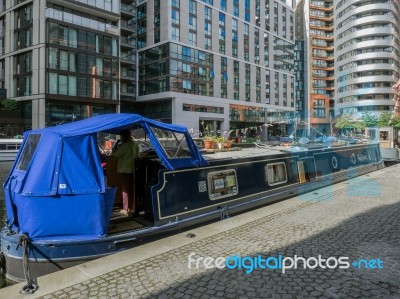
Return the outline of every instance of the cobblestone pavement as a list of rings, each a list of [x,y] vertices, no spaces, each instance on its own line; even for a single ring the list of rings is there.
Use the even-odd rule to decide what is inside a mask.
[[[382,190],[396,190],[396,185],[400,180],[400,164],[379,177],[367,176],[356,178],[357,182],[341,189],[323,194],[318,190],[299,198],[296,204],[285,210],[241,226],[162,254],[152,258],[91,279],[48,295],[41,298],[368,298],[400,298],[400,198],[396,192],[382,192]],[[194,251],[198,257],[227,257],[231,255],[250,256],[289,256],[316,257],[320,254],[323,258],[330,257],[348,256],[350,262],[361,259],[382,259],[383,269],[361,269],[351,266],[346,269],[314,269],[304,270],[301,265],[299,269],[290,269],[284,274],[279,270],[270,270],[256,269],[250,274],[246,274],[244,269],[198,269],[188,269],[188,255]]]

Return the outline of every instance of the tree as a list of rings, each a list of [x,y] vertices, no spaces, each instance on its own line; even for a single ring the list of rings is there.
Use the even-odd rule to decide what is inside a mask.
[[[363,121],[366,127],[373,127],[377,125],[378,123],[378,117],[374,115],[370,112],[362,112],[361,120]]]
[[[0,110],[5,111],[14,111],[19,109],[19,105],[17,101],[13,99],[5,99],[0,101]]]
[[[389,122],[393,114],[387,111],[383,111],[380,115],[377,123],[379,127],[384,127],[389,126]]]
[[[396,127],[400,127],[400,116],[392,116],[391,121],[391,126]]]
[[[352,121],[352,116],[350,115],[342,115],[337,121],[335,125],[335,127],[342,130],[346,128],[352,128],[354,127]]]

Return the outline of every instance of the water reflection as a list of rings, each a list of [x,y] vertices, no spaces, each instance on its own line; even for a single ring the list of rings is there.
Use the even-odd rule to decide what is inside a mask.
[[[8,175],[10,170],[13,163],[14,162],[0,162],[0,183],[1,187],[0,194],[0,226],[3,227],[6,218],[5,207],[3,184],[5,180]],[[4,276],[0,275],[0,288],[2,288],[10,285],[14,283],[7,280],[6,280]]]

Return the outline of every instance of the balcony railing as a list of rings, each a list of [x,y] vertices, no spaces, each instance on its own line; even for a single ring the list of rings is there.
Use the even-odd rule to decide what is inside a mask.
[[[132,47],[136,47],[136,40],[135,38],[121,37],[121,44],[123,44],[128,45]]]
[[[126,12],[132,14],[136,13],[135,12],[135,7],[131,5],[123,4],[121,4],[121,10],[122,12]]]
[[[129,28],[130,29],[134,30],[136,26],[135,27],[136,23],[134,21],[130,20],[131,21],[122,20],[121,23],[121,27]]]
[[[133,62],[137,61],[136,60],[136,59],[135,55],[121,55],[121,60]]]

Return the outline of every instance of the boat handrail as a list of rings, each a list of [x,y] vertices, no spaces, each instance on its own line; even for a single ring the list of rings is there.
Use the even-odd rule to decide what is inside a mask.
[[[253,142],[253,143],[256,147],[257,148],[261,148],[266,149],[271,148],[271,145],[266,144],[257,142]]]

